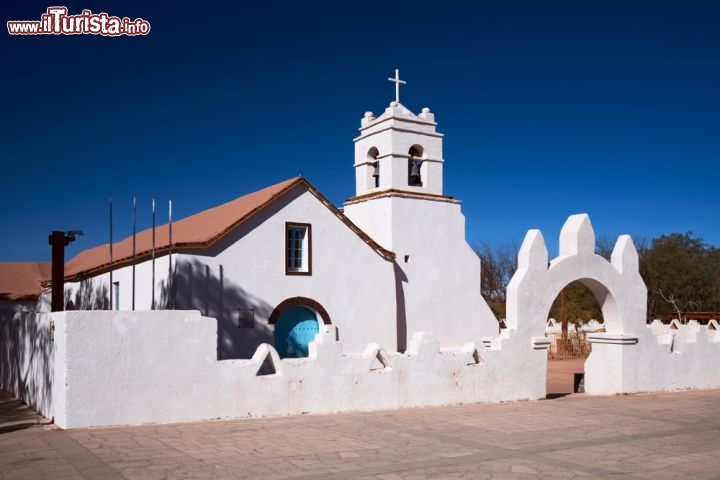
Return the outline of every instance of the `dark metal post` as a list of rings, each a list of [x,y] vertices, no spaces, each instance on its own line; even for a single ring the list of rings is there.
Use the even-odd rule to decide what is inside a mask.
[[[113,297],[113,291],[114,287],[113,282],[113,241],[112,218],[112,198],[110,195],[109,200],[109,244],[110,266],[110,270],[109,274],[110,280],[110,301],[109,310],[114,310]]]
[[[133,244],[132,265],[132,310],[135,311],[135,285],[136,251],[136,197],[133,197],[132,221],[133,225],[133,239],[132,246]]]
[[[152,285],[151,310],[155,310],[155,252],[156,244],[155,229],[156,225],[155,212],[155,200],[153,197],[152,202],[152,281],[151,279]]]
[[[169,200],[168,221],[168,232],[169,238],[168,247],[168,262],[169,266],[168,279],[168,309],[174,309],[174,296],[172,288],[172,202],[173,201]]]

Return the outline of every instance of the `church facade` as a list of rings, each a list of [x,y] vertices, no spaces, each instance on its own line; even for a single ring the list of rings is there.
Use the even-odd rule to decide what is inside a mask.
[[[498,323],[480,294],[480,260],[465,240],[465,225],[459,201],[443,193],[442,134],[437,132],[434,116],[427,107],[417,116],[395,100],[377,117],[368,111],[361,120],[360,134],[355,140],[355,195],[346,201],[341,212],[304,178],[293,178],[172,223],[172,242],[168,225],[157,228],[154,250],[151,229],[138,233],[133,261],[132,236],[113,245],[114,259],[111,265],[109,244],[83,251],[66,264],[65,295],[75,309],[149,310],[154,309],[195,310],[218,321],[218,359],[250,358],[261,343],[273,344],[282,358],[308,356],[308,345],[323,324],[333,325],[347,353],[360,353],[372,341],[403,353],[413,331],[433,332],[443,348],[458,348],[470,339],[477,341],[498,333]]]

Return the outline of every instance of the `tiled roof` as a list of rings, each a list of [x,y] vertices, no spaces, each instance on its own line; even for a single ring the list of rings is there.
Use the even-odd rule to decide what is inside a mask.
[[[295,187],[304,186],[364,241],[379,254],[390,261],[395,254],[383,248],[357,227],[302,177],[296,177],[243,196],[219,206],[195,214],[172,223],[172,246],[173,252],[179,249],[190,249],[207,248],[267,206]],[[65,264],[65,281],[75,281],[110,270],[109,244],[105,244],[81,252]],[[132,248],[133,238],[130,236],[113,244],[113,269],[125,266],[132,262]],[[152,228],[136,233],[136,263],[149,259],[152,251]],[[169,234],[168,224],[155,227],[155,257],[167,254],[169,247]]]
[[[49,279],[51,275],[51,264],[48,262],[0,262],[0,300],[8,300],[12,301],[27,300],[36,300],[38,296],[43,290],[41,282]]]

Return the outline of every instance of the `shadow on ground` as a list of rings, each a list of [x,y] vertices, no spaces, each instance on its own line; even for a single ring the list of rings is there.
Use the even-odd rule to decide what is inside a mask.
[[[52,421],[40,415],[21,401],[16,399],[6,391],[0,390],[0,435],[7,433],[34,427],[50,425]]]

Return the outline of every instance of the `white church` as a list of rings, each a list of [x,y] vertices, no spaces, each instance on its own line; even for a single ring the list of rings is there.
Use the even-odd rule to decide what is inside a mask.
[[[110,265],[109,244],[83,251],[66,264],[66,298],[79,310],[105,308],[112,289],[114,310],[195,309],[218,320],[218,358],[249,358],[261,343],[273,343],[282,357],[307,356],[307,343],[313,339],[321,324],[333,324],[347,352],[361,352],[369,342],[377,342],[399,352],[406,350],[409,332],[433,331],[443,347],[457,347],[471,339],[497,334],[499,324],[480,294],[480,260],[465,240],[465,224],[459,201],[443,193],[443,135],[438,132],[434,114],[426,107],[417,116],[399,102],[399,78],[396,72],[396,97],[379,117],[366,111],[354,142],[355,194],[340,211],[304,178],[291,179],[172,223],[172,253],[168,255],[168,225],[156,229],[155,261],[151,261],[151,230],[138,233],[134,282],[132,271],[132,237],[113,245],[114,259]]]
[[[64,289],[67,311],[47,312],[49,291],[41,292],[40,281],[48,282],[49,264],[0,263],[0,388],[9,391],[62,428],[195,421],[213,419],[382,409],[545,398],[549,340],[544,333],[551,304],[566,285],[578,280],[590,288],[602,309],[606,331],[587,334],[592,350],[584,365],[584,389],[587,394],[612,394],[695,388],[720,388],[720,369],[706,367],[720,360],[720,325],[713,319],[706,325],[646,323],[647,289],[639,272],[639,256],[629,235],[619,236],[609,261],[595,253],[595,233],[587,214],[570,215],[559,234],[559,255],[551,259],[541,231],[529,230],[518,253],[518,268],[507,287],[506,328],[501,328],[480,294],[480,260],[465,241],[465,225],[459,202],[444,192],[442,136],[428,107],[416,115],[399,103],[399,74],[395,71],[396,97],[380,116],[365,112],[354,144],[355,193],[339,210],[304,178],[292,178],[164,226],[115,243],[85,250],[65,264]]]

